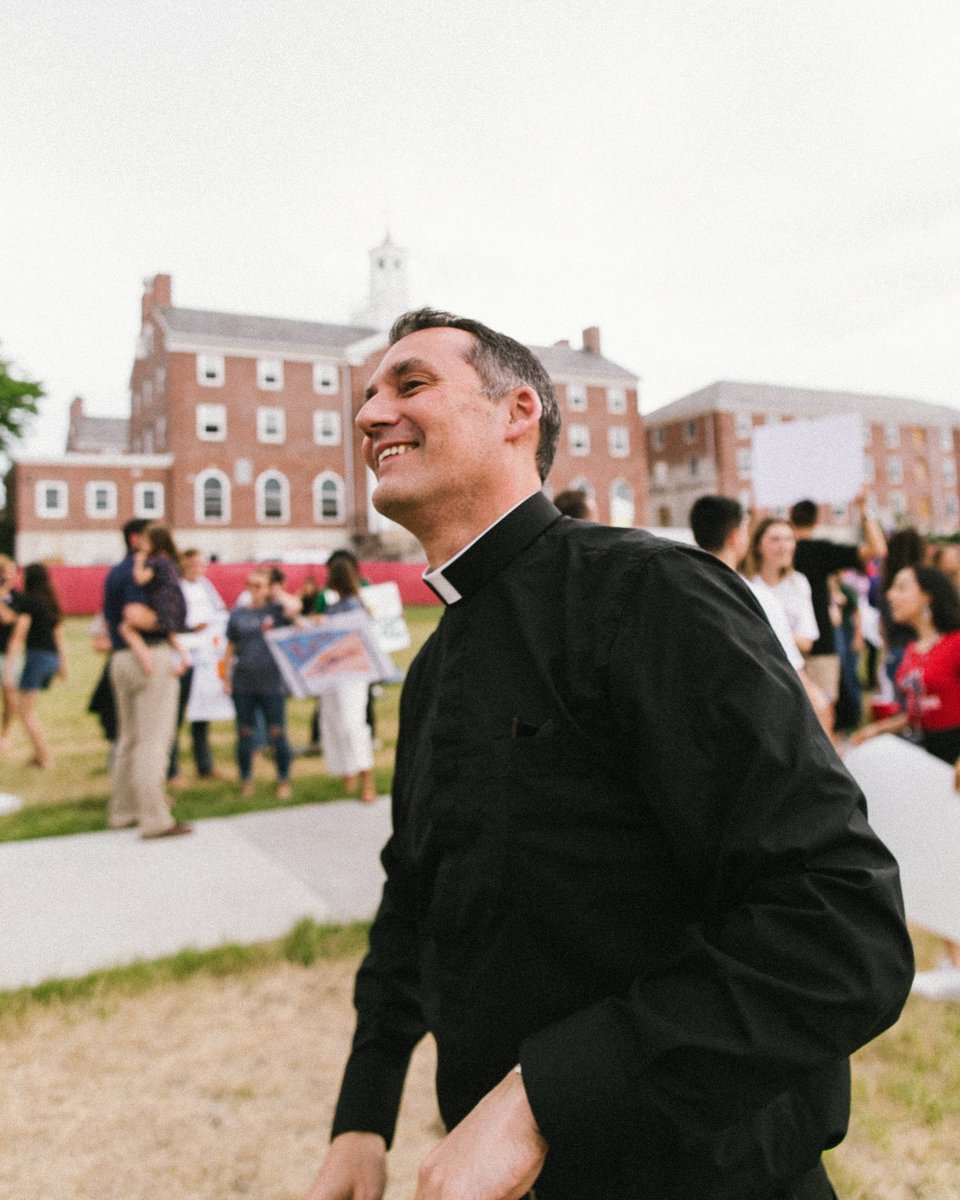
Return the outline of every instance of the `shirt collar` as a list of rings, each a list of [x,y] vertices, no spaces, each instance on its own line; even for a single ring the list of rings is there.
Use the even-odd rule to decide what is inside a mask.
[[[560,516],[559,511],[542,491],[537,491],[504,514],[455,556],[437,568],[425,572],[423,580],[446,605],[451,605],[470,596],[500,571]]]

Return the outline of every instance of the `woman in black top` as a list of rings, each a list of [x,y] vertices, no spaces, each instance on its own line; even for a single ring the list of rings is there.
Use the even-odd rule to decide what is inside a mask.
[[[32,563],[25,567],[23,593],[15,599],[16,618],[4,666],[4,685],[12,686],[15,663],[21,652],[25,651],[18,687],[18,712],[33,746],[34,754],[29,765],[48,767],[50,760],[45,738],[36,710],[36,692],[48,687],[54,675],[64,680],[67,675],[62,626],[62,611],[45,566],[40,563]]]

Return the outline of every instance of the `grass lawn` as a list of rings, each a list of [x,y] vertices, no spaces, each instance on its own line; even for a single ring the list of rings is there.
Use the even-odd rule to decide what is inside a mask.
[[[858,1053],[854,1061],[852,1121],[847,1140],[827,1157],[829,1169],[843,1200],[960,1200],[960,1003],[936,1003],[912,996],[899,1023]],[[87,620],[67,621],[70,679],[40,696],[39,709],[52,746],[54,765],[44,772],[25,766],[30,751],[22,729],[16,728],[0,767],[0,790],[22,796],[24,810],[0,817],[0,841],[103,829],[108,788],[107,746],[96,720],[85,709],[104,661],[90,649]],[[254,980],[290,968],[290,962],[307,964],[357,954],[363,930],[325,931],[307,924],[271,947],[228,947],[202,955],[186,952],[170,960],[0,996],[0,1039],[17,1039],[30,1014],[62,1006],[66,1029],[78,1022],[103,1020],[83,1007],[143,991],[160,994],[173,982],[226,977]],[[274,805],[272,763],[259,764],[259,787],[252,802],[240,803],[237,783],[216,781],[192,784],[179,794],[176,811],[185,818],[212,816]],[[378,702],[377,782],[380,791],[389,790],[397,731],[399,687],[389,687]],[[322,801],[341,795],[340,781],[325,777],[322,758],[305,756],[296,759],[293,775],[294,803]],[[440,608],[410,608],[406,614],[415,645],[396,658],[404,669],[440,617]],[[311,702],[290,701],[289,720],[292,744],[300,749],[307,744]],[[218,764],[233,771],[234,732],[229,724],[212,727],[212,743]],[[916,928],[913,933],[920,968],[929,969],[939,955],[938,940]],[[180,736],[184,773],[190,778],[189,735],[185,728]]]
[[[0,841],[91,831],[106,828],[106,801],[109,793],[108,746],[97,718],[86,711],[89,700],[105,661],[91,649],[87,618],[68,618],[65,624],[69,677],[65,683],[58,680],[38,698],[38,711],[49,741],[53,763],[46,771],[26,765],[32,754],[23,727],[16,723],[0,764],[0,791],[19,796],[24,804],[19,812],[0,816]],[[177,794],[176,814],[187,820],[275,806],[273,763],[260,760],[256,769],[257,790],[252,800],[241,801],[236,780],[233,723],[219,722],[211,725],[211,742],[216,763],[232,775],[228,780],[197,781],[193,777],[187,724],[180,733],[181,770],[190,784]],[[382,794],[390,790],[398,722],[399,686],[387,686],[376,704],[377,736],[382,745],[374,756],[377,788]],[[296,758],[292,771],[293,803],[307,803],[341,798],[343,794],[341,780],[325,775],[322,757],[303,755]],[[440,606],[408,607],[406,617],[414,644],[393,658],[404,671],[439,619]],[[313,700],[288,700],[288,734],[296,751],[307,747]]]

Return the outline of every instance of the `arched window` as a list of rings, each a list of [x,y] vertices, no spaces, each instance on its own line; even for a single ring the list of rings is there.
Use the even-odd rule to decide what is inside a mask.
[[[230,522],[231,510],[231,494],[229,478],[221,471],[215,468],[211,468],[198,474],[195,480],[195,517],[198,523],[212,523],[223,524]]]
[[[633,527],[635,519],[635,513],[634,492],[632,486],[626,481],[621,479],[616,481],[611,485],[610,494],[610,524],[619,527]]]
[[[334,472],[323,472],[313,480],[313,501],[314,521],[319,524],[339,524],[344,522],[344,486],[342,478]]]
[[[258,476],[255,484],[257,520],[266,523],[286,523],[289,519],[289,485],[286,476],[277,471],[267,471]]]

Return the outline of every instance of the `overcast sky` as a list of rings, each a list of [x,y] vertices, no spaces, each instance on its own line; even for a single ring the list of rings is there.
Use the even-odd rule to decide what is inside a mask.
[[[80,393],[93,413],[126,415],[142,279],[163,271],[174,276],[174,302],[183,306],[332,321],[347,321],[368,291],[367,250],[389,229],[410,254],[412,299],[476,316],[528,342],[577,341],[585,325],[601,326],[604,354],[641,375],[644,412],[721,378],[905,395],[960,406],[960,4],[953,0],[475,0],[354,0],[217,0],[0,0],[0,353],[47,386],[43,416],[25,448],[62,451],[68,400]]]

